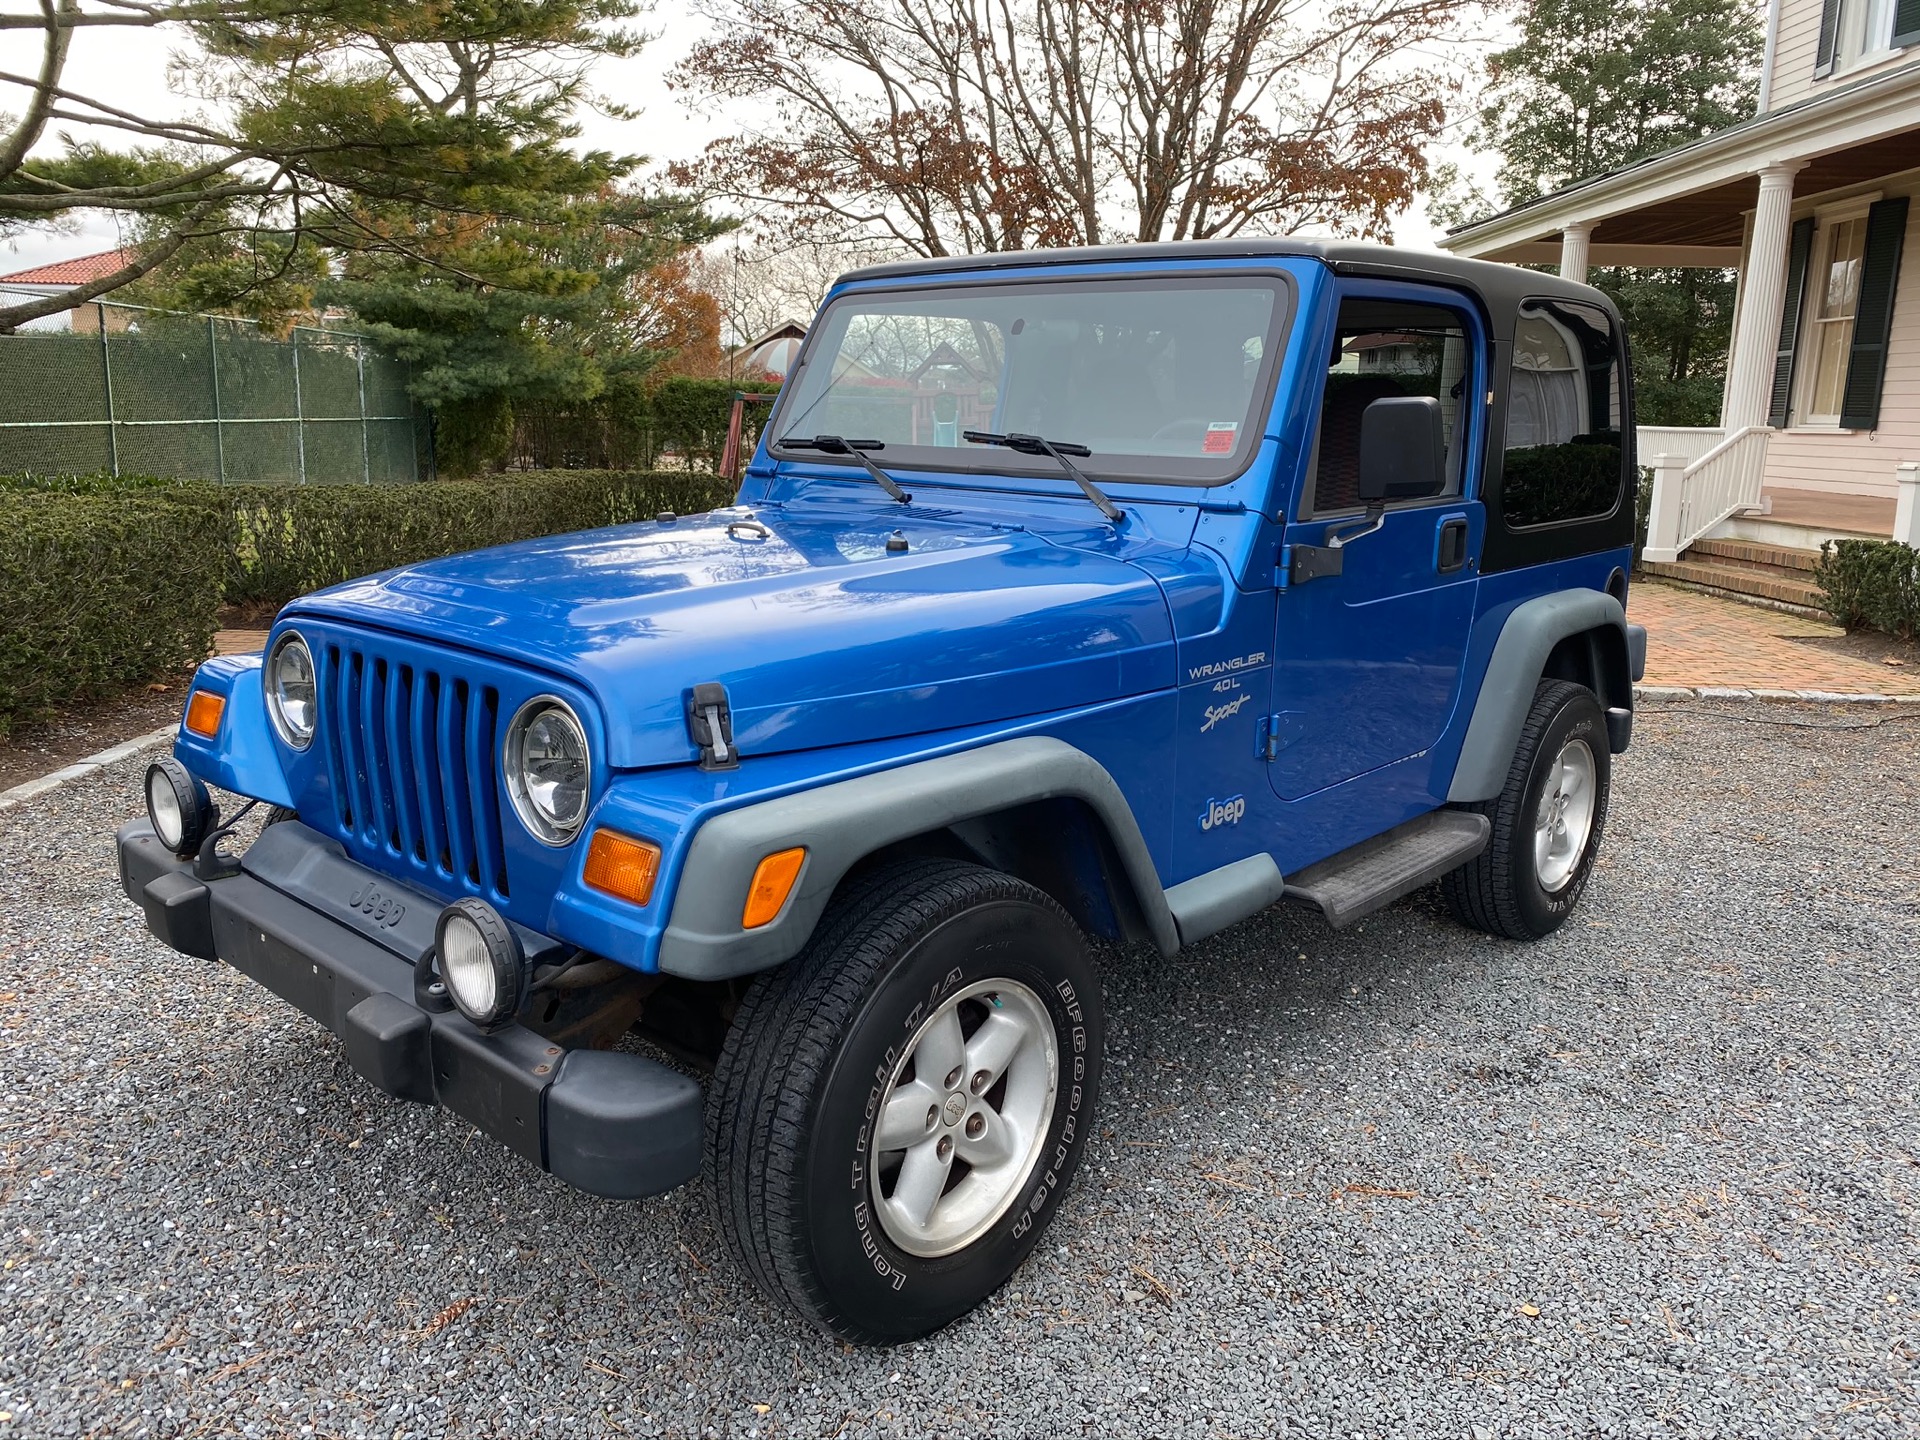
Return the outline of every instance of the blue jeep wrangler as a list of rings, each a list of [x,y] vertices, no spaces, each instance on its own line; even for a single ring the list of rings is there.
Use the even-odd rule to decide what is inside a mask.
[[[1562,925],[1588,882],[1607,813],[1611,757],[1627,748],[1645,634],[1624,619],[1636,473],[1631,391],[1620,317],[1596,290],[1523,270],[1345,243],[1240,240],[916,261],[846,275],[822,307],[732,508],[463,554],[338,586],[289,605],[261,657],[213,659],[199,670],[173,754],[147,772],[148,817],[118,832],[122,885],[169,946],[240,969],[332,1030],[356,1071],[391,1096],[445,1106],[563,1181],[603,1197],[643,1197],[707,1174],[722,1233],[758,1286],[841,1337],[884,1344],[924,1334],[964,1313],[1009,1277],[1054,1215],[1092,1130],[1103,1062],[1102,996],[1088,941],[1149,944],[1166,956],[1283,900],[1317,909],[1336,928],[1435,881],[1460,922],[1517,941]],[[207,785],[255,800],[268,822],[237,857]]]

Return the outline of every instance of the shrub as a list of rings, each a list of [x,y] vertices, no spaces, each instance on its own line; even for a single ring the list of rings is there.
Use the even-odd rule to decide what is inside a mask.
[[[1868,628],[1909,640],[1920,634],[1920,551],[1893,541],[1840,540],[1824,542],[1815,577],[1824,593],[1824,604],[1839,624],[1849,630]]]
[[[0,476],[0,736],[12,720],[103,697],[125,686],[179,670],[207,655],[221,603],[266,612],[316,588],[433,557],[528,538],[634,521],[666,510],[692,514],[731,502],[734,487],[708,474],[567,471],[391,486],[230,485],[102,476]]]
[[[209,653],[224,578],[219,564],[193,564],[191,557],[222,554],[229,522],[219,506],[204,499],[135,487],[118,492],[37,493],[21,489],[0,489],[0,736],[17,720],[39,717],[64,704],[101,698],[137,682],[180,671]]]
[[[273,609],[308,591],[409,563],[511,541],[634,521],[666,510],[691,514],[731,502],[735,487],[710,475],[568,471],[519,473],[480,480],[429,482],[398,486],[226,486],[220,490],[233,520],[225,594],[230,605]]]

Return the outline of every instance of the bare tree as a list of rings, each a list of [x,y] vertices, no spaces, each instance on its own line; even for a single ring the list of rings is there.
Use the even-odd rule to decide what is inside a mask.
[[[1124,240],[1193,239],[1312,228],[1380,236],[1426,178],[1425,145],[1439,133],[1455,82],[1432,58],[1432,47],[1463,34],[1470,0],[1087,0],[697,0],[716,29],[677,72],[674,83],[701,99],[771,101],[770,125],[718,141],[674,177],[779,216],[803,237],[878,237],[925,255]]]
[[[751,244],[731,237],[700,252],[693,269],[694,284],[716,300],[727,342],[738,345],[754,340],[787,320],[807,325],[835,279],[846,270],[902,256],[899,246],[828,244],[779,247],[765,241]]]

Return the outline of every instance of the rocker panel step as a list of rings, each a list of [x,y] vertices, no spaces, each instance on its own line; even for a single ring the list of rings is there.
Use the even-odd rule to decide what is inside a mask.
[[[1333,929],[1340,929],[1435,880],[1481,853],[1490,841],[1491,823],[1486,816],[1472,812],[1445,809],[1430,812],[1307,868],[1286,880],[1285,896],[1292,900],[1319,908]]]

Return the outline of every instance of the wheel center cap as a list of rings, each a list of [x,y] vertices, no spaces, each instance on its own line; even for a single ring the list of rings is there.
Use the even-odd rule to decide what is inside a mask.
[[[959,1092],[950,1094],[943,1107],[945,1123],[949,1125],[957,1125],[965,1113],[967,1103],[965,1095]]]

